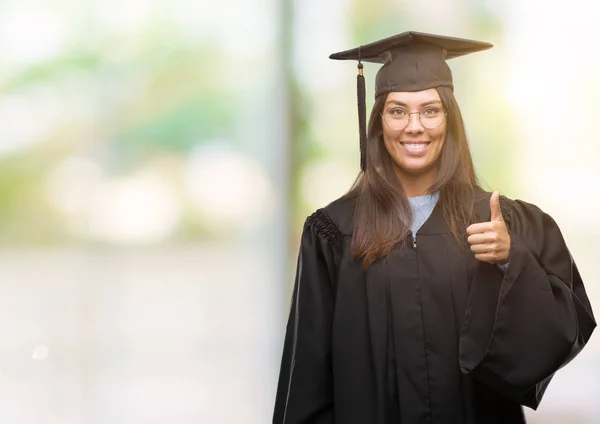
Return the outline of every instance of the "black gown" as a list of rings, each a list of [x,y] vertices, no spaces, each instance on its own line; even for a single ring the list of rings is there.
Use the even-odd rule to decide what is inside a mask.
[[[506,274],[496,266],[476,260],[465,241],[462,246],[454,239],[444,220],[438,204],[416,235],[416,246],[399,245],[386,257],[362,272],[360,262],[351,257],[350,249],[354,203],[351,199],[339,200],[309,216],[304,226],[290,314],[285,338],[273,419],[274,424],[458,424],[525,423],[523,407],[537,408],[554,373],[577,355],[588,341],[596,325],[592,310],[579,273],[557,225],[551,217],[532,204],[501,197],[501,209],[511,236],[509,264]],[[489,196],[486,192],[486,198],[475,205],[481,223],[490,219]]]

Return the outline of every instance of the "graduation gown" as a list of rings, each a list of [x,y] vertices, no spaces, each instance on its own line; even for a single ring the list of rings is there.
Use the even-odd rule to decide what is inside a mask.
[[[399,245],[384,259],[379,260],[365,271],[351,253],[354,201],[346,198],[317,211],[307,219],[303,230],[291,307],[285,338],[273,419],[273,424],[459,424],[524,423],[523,406],[537,408],[554,373],[577,355],[588,341],[596,324],[582,280],[558,227],[551,217],[532,204],[501,197],[501,209],[511,237],[509,264],[506,274],[497,266],[476,260],[467,243],[457,243],[446,224],[438,204],[416,235],[415,244]],[[489,192],[486,197],[475,205],[480,222],[490,221]]]

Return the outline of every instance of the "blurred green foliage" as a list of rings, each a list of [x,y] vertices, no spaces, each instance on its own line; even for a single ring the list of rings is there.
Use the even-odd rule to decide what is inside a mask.
[[[187,36],[172,23],[167,23],[157,15],[155,24],[130,39],[123,35],[90,33],[89,38],[71,41],[57,57],[18,69],[0,80],[0,95],[6,99],[40,89],[48,91],[57,110],[66,105],[71,105],[52,127],[22,148],[0,157],[0,243],[25,243],[78,242],[69,230],[68,218],[49,202],[47,179],[60,163],[73,154],[89,158],[99,164],[110,178],[124,177],[162,160],[171,163],[163,172],[176,191],[183,209],[173,240],[191,241],[208,237],[210,226],[201,211],[190,206],[181,183],[189,155],[204,143],[236,143],[236,126],[240,112],[230,100],[236,96],[248,96],[227,78],[233,66],[240,66],[243,62],[233,63],[217,44],[208,41],[200,42]],[[293,66],[295,36],[295,17],[291,8],[284,14],[282,51],[289,101],[286,106],[290,121],[290,153],[289,158],[291,228],[297,229],[312,207],[307,204],[300,189],[302,173],[314,162],[335,157],[357,159],[358,135],[353,123],[356,118],[354,85],[345,87],[351,100],[340,113],[348,124],[339,130],[343,146],[324,138],[338,135],[331,122],[324,136],[321,116],[331,104],[332,92],[322,93],[303,85]],[[464,109],[478,171],[490,186],[505,191],[513,184],[506,170],[510,146],[515,140],[513,117],[503,97],[502,79],[490,90],[489,81],[473,79],[459,72],[458,84],[461,98],[469,105],[484,105]],[[408,12],[411,5],[380,0],[368,3],[353,0],[350,7],[350,45],[388,36],[407,29],[413,23]],[[474,29],[473,36],[498,38],[503,30],[496,14],[481,2],[461,2],[456,6],[467,9],[465,24]],[[92,108],[93,112],[82,116],[71,113],[77,102]],[[367,78],[373,79],[377,68],[367,64]],[[12,125],[37,125],[35,117],[28,122],[16,122]],[[367,106],[372,106],[372,96],[368,95]],[[488,131],[501,126],[503,131]]]

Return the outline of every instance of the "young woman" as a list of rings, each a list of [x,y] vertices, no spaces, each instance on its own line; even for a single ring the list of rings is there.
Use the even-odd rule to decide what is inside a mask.
[[[394,424],[525,423],[522,405],[536,409],[553,374],[581,351],[596,325],[582,281],[554,219],[534,205],[483,191],[477,182],[459,107],[453,94],[452,76],[446,59],[492,47],[488,43],[410,32],[331,56],[335,59],[359,60],[359,119],[361,130],[361,172],[351,192],[308,217],[304,227],[280,373],[273,422],[277,424]],[[376,78],[375,101],[366,135],[361,60],[384,63]]]

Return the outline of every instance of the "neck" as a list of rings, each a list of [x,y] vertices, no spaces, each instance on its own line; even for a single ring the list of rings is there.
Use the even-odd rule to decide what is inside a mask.
[[[429,194],[429,190],[434,184],[438,173],[434,171],[432,172],[428,172],[424,174],[416,174],[398,173],[398,178],[405,194],[408,197],[417,197]]]

